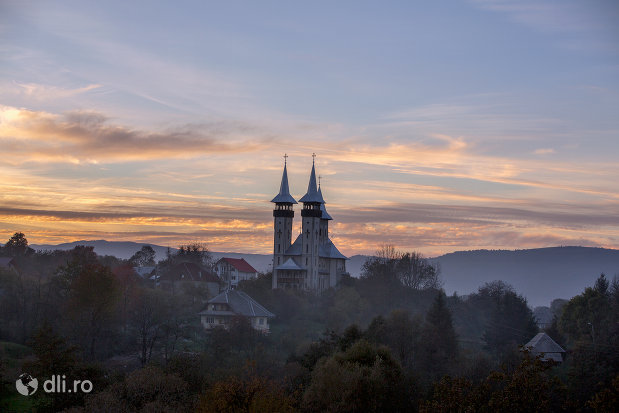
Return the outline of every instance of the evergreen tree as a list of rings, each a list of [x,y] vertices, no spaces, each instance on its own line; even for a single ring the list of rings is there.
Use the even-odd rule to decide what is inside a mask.
[[[422,335],[422,356],[421,363],[425,370],[436,380],[448,372],[452,371],[458,359],[458,351],[457,336],[453,326],[451,313],[447,306],[445,292],[440,290],[435,299],[432,306],[427,313]]]

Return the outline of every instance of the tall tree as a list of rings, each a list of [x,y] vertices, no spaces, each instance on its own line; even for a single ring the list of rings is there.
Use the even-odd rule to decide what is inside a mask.
[[[523,345],[537,334],[538,330],[536,322],[531,309],[527,305],[526,299],[514,292],[513,287],[500,281],[487,283],[479,289],[479,295],[486,297],[492,304],[486,328],[483,337],[487,349],[499,355],[504,355],[516,350],[518,345]]]
[[[400,255],[396,265],[396,269],[399,279],[404,286],[417,290],[428,289],[440,289],[439,270],[438,264],[432,264],[420,254],[416,252],[407,252]]]
[[[129,260],[132,265],[141,267],[144,266],[155,266],[155,258],[156,254],[153,248],[149,245],[145,245],[140,248]]]
[[[427,313],[422,335],[422,342],[421,364],[432,379],[437,379],[453,370],[458,360],[458,351],[457,336],[453,326],[451,313],[447,306],[445,293],[441,289]]]
[[[352,412],[361,411],[367,412],[400,411],[412,411],[410,388],[405,382],[400,366],[386,347],[374,345],[364,340],[360,340],[343,352],[339,352],[328,358],[322,360],[314,370],[312,374],[311,383],[304,394],[303,407],[310,411]]]
[[[116,313],[116,305],[120,295],[120,290],[118,281],[109,268],[96,264],[89,264],[82,267],[72,280],[69,287],[68,306],[68,314],[73,320],[73,332],[82,344],[87,355],[93,360],[96,356],[97,345],[104,331],[109,327]]]
[[[16,232],[7,242],[3,247],[4,251],[7,255],[14,256],[20,256],[24,255],[29,251],[28,242],[23,232]]]

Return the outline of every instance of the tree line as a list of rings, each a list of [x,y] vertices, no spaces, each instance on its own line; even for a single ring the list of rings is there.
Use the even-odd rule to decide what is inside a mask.
[[[185,246],[156,264],[153,249],[143,248],[128,260],[97,256],[91,247],[77,247],[70,251],[35,252],[29,248],[24,235],[17,233],[1,249],[0,256],[12,256],[20,272],[0,270],[0,408],[10,407],[14,392],[14,374],[25,369],[35,377],[61,373],[93,381],[93,394],[49,395],[39,393],[31,400],[36,411],[206,411],[336,411],[616,411],[619,398],[619,361],[617,343],[619,320],[619,281],[600,276],[595,284],[554,310],[554,321],[546,332],[569,352],[560,366],[530,356],[518,348],[539,332],[532,312],[524,298],[502,281],[485,284],[468,296],[447,295],[441,290],[440,270],[416,252],[401,252],[386,246],[366,262],[360,278],[343,277],[340,287],[318,296],[301,291],[271,290],[271,274],[261,274],[257,279],[241,282],[239,287],[275,314],[268,336],[255,331],[246,318],[236,317],[227,329],[203,330],[197,315],[207,298],[201,290],[166,291],[135,275],[131,267],[157,265],[162,271],[181,262],[193,262],[207,268],[213,264],[205,246]]]

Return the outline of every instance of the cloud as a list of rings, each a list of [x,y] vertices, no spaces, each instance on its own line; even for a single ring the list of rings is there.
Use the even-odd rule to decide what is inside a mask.
[[[619,10],[614,0],[606,0],[591,2],[584,2],[565,0],[471,0],[473,4],[482,9],[506,14],[518,22],[539,31],[567,35],[563,37],[563,44],[569,48],[587,51],[594,49],[614,53],[619,51],[616,42],[617,29],[616,21],[619,16]]]
[[[616,209],[617,205],[611,206],[598,206],[596,213],[590,210],[580,213],[559,210],[551,211],[547,210],[541,211],[533,209],[533,204],[530,209],[486,206],[425,204],[399,203],[401,204],[383,205],[376,207],[358,207],[351,210],[342,210],[337,213],[338,221],[345,223],[361,223],[365,222],[382,223],[412,223],[416,224],[431,223],[463,223],[481,225],[495,225],[510,224],[515,221],[525,222],[529,225],[535,224],[575,228],[595,226],[614,227],[619,229],[619,214]]]
[[[91,84],[80,88],[68,89],[55,86],[52,86],[35,83],[24,83],[14,82],[18,89],[17,92],[25,95],[29,98],[39,101],[58,99],[71,97],[94,90],[101,88],[103,86],[99,84]]]
[[[538,148],[540,149],[536,149],[534,152],[535,155],[543,155],[554,154],[555,152],[556,151],[552,148]]]
[[[7,153],[13,153],[15,162],[34,161],[48,162],[53,161],[79,163],[84,162],[141,160],[182,157],[189,158],[206,153],[253,152],[269,146],[271,138],[264,135],[254,127],[240,122],[224,121],[198,125],[187,125],[175,129],[159,132],[138,130],[112,124],[107,117],[100,113],[89,111],[74,111],[62,115],[5,107],[0,109],[0,141]]]

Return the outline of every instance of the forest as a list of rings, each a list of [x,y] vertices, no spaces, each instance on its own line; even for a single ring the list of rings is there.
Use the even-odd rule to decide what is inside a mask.
[[[441,288],[440,270],[416,252],[399,252],[392,247],[383,247],[364,263],[361,278],[343,277],[339,287],[318,295],[295,290],[272,290],[269,272],[239,284],[239,288],[275,314],[268,335],[255,330],[245,317],[235,317],[226,327],[204,330],[199,315],[211,293],[195,283],[172,291],[158,287],[132,270],[137,266],[155,266],[163,273],[178,263],[193,263],[208,271],[214,265],[206,246],[196,244],[184,245],[156,264],[153,250],[145,247],[128,260],[96,255],[92,247],[79,246],[69,251],[33,251],[23,233],[15,233],[0,250],[4,265],[0,270],[0,411],[73,412],[362,412],[486,412],[567,411],[598,412],[619,411],[619,279],[601,274],[593,286],[583,285],[582,293],[567,300],[557,299],[550,306],[553,322],[543,330],[567,352],[561,364],[529,353],[523,346],[541,330],[526,300],[496,273],[496,281],[480,285],[476,293],[465,296],[446,295]],[[15,381],[24,372],[42,381],[54,375],[93,382],[91,392],[18,394]]]

